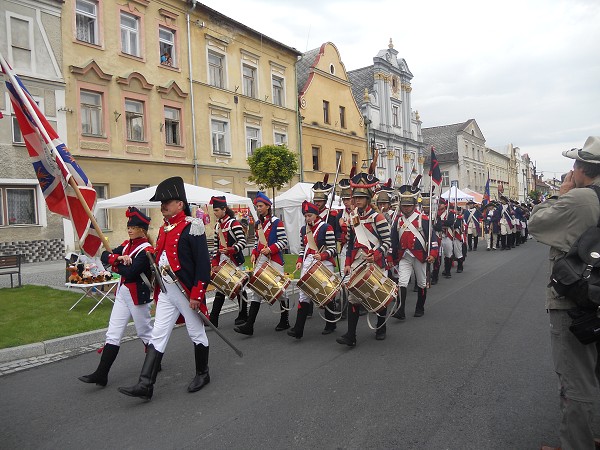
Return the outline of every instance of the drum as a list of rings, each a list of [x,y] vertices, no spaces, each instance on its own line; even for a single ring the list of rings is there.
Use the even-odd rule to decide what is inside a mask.
[[[376,264],[365,264],[351,276],[348,285],[349,291],[355,296],[360,299],[362,305],[370,312],[377,312],[387,306],[391,301],[397,297],[398,287],[391,279],[387,277],[381,269]]]
[[[217,272],[212,277],[211,281],[216,288],[223,294],[231,299],[236,298],[247,281],[248,281],[249,277],[245,272],[240,270],[230,261],[225,261],[220,264]]]
[[[302,276],[297,283],[297,287],[302,290],[305,294],[309,296],[318,307],[323,307],[334,299],[341,287],[340,281],[339,277],[320,261],[316,261]]]
[[[250,278],[248,286],[251,289],[257,294],[265,299],[271,305],[275,303],[284,293],[291,281],[287,276],[279,272],[267,261],[256,269]]]

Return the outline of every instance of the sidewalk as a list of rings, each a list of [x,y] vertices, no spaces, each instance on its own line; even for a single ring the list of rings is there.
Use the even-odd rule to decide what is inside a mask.
[[[0,377],[9,374],[74,356],[96,350],[103,345],[107,328],[26,345],[0,349]],[[21,269],[22,277],[22,284],[41,285],[66,290],[65,283],[66,264],[64,260],[23,264]],[[137,339],[135,327],[132,322],[128,326],[122,341]],[[1,276],[0,281],[0,288],[10,288],[10,276]],[[221,313],[227,313],[237,309],[236,305],[227,301]],[[212,304],[212,298],[207,298],[207,304]],[[18,283],[15,276],[13,282]]]

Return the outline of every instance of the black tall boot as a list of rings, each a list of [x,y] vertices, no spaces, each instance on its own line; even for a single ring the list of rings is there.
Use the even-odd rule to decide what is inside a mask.
[[[106,343],[103,349],[100,362],[95,372],[91,374],[78,377],[79,380],[85,383],[94,383],[101,386],[106,386],[109,371],[119,352],[120,346]]]
[[[153,387],[156,381],[158,371],[163,355],[163,353],[157,351],[151,343],[147,348],[147,352],[137,384],[130,387],[119,387],[117,391],[129,396],[150,400],[153,395]]]
[[[433,264],[433,268],[431,272],[431,285],[434,285],[438,283],[439,277],[440,261],[438,256]]]
[[[243,289],[238,297],[239,312],[234,322],[235,325],[241,325],[245,323],[248,319],[247,306],[247,292]]]
[[[376,341],[377,340],[385,340],[386,336],[386,332],[387,324],[385,324],[387,309],[388,308],[383,308],[382,310],[378,311],[377,316],[377,328],[375,334]]]
[[[477,251],[478,241],[478,236],[476,235],[474,236],[473,237],[473,251]]]
[[[461,273],[463,272],[463,268],[464,256],[458,259],[457,260],[457,265],[458,265],[457,269],[457,273]]]
[[[334,306],[334,302],[329,303],[331,304],[325,306],[324,313],[325,318],[326,322],[325,326],[322,332],[323,335],[327,335],[333,333],[336,329],[337,326],[335,320],[335,314],[328,309],[329,306],[331,310]]]
[[[518,246],[520,245],[520,241],[519,240],[520,234],[516,232],[514,233],[513,234],[513,240],[514,246]]]
[[[308,303],[304,302],[299,302],[298,307],[296,321],[294,327],[290,329],[287,333],[288,335],[297,338],[295,339],[300,339],[303,337],[303,333],[308,313]]]
[[[248,319],[243,325],[238,326],[234,327],[234,331],[242,334],[249,335],[253,335],[253,328],[258,312],[260,308],[260,302],[252,301],[249,308]]]
[[[506,250],[507,248],[507,236],[505,235],[501,235],[500,238],[501,246],[501,250]]]
[[[441,274],[446,278],[451,278],[451,273],[452,259],[448,257],[444,257],[444,272]]]
[[[289,306],[289,301],[287,298],[286,300],[280,301],[281,307],[283,311],[281,313],[280,320],[275,329],[275,331],[282,331],[290,328],[289,319],[289,312],[287,309]]]
[[[198,391],[210,382],[210,378],[208,365],[209,347],[201,344],[194,344],[194,349],[196,372],[195,376],[188,387],[188,392],[192,393]]]
[[[405,305],[407,294],[407,288],[405,287],[400,287],[400,305],[393,317],[400,320],[405,320]]]
[[[415,310],[414,317],[420,317],[424,315],[424,306],[426,298],[426,289],[424,288],[420,288],[418,292],[418,296]]]
[[[347,333],[342,336],[337,338],[336,340],[339,344],[346,345],[353,347],[356,345],[356,330],[359,318],[359,304],[349,304],[349,309],[347,319],[348,325],[348,329]]]
[[[219,316],[223,305],[225,300],[224,294],[218,291],[217,291],[214,298],[210,315],[209,319],[212,324],[217,328],[219,323]]]
[[[472,251],[473,247],[473,236],[472,234],[468,234],[467,238],[468,244],[468,250],[471,251]]]

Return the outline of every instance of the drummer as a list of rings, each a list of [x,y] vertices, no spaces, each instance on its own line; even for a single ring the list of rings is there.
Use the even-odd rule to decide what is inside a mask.
[[[296,266],[296,270],[302,269],[301,275],[304,275],[318,260],[333,273],[334,270],[334,258],[336,254],[336,240],[332,226],[324,222],[319,215],[319,210],[316,205],[305,200],[302,205],[302,210],[306,223],[301,230],[301,247]],[[310,297],[301,290],[299,296],[298,308],[296,322],[293,328],[288,331],[288,335],[298,339],[302,338],[305,324],[308,313],[308,304],[312,302]],[[326,335],[332,333],[335,329],[334,315],[325,307],[325,318],[327,322],[322,334]]]
[[[254,202],[260,219],[255,224],[255,247],[252,252],[251,257],[251,261],[254,267],[257,268],[264,263],[269,262],[274,269],[283,274],[284,261],[282,252],[288,245],[288,240],[283,222],[272,214],[272,201],[263,193],[259,191],[255,197]],[[242,325],[236,326],[233,330],[239,333],[247,335],[253,335],[254,325],[260,306],[261,298],[253,294],[248,314],[248,320]],[[280,321],[274,330],[278,331],[282,331],[290,328],[289,321],[289,301],[284,293],[284,298],[281,302],[282,310]]]
[[[361,173],[354,176],[350,181],[355,208],[350,217],[348,243],[344,271],[346,275],[350,275],[351,271],[363,262],[376,264],[383,269],[385,264],[385,256],[390,248],[391,242],[389,224],[383,215],[375,211],[371,206],[371,201],[374,193],[374,189],[379,181],[374,174],[374,164],[372,164],[368,173]],[[348,313],[348,332],[337,339],[338,343],[352,347],[356,345],[356,329],[359,318],[359,300],[351,294],[349,299],[352,304]],[[385,317],[387,308],[382,308],[378,314],[376,337],[377,341],[385,339],[386,333]]]
[[[213,207],[213,211],[218,221],[215,226],[214,243],[215,252],[211,260],[211,267],[212,277],[219,269],[219,265],[230,260],[238,269],[243,270],[243,265],[245,261],[243,251],[246,246],[246,236],[243,228],[239,221],[235,219],[235,213],[227,206],[226,196],[213,196],[209,203]],[[219,322],[219,315],[225,300],[225,296],[222,292],[218,291],[215,295],[210,314],[210,320],[216,328]],[[247,321],[247,308],[246,306],[248,299],[246,291],[243,288],[237,299],[239,306],[239,313],[235,321],[235,325],[241,325]]]
[[[398,284],[400,288],[400,306],[394,317],[400,320],[405,320],[405,306],[407,294],[407,287],[411,276],[414,271],[418,287],[418,294],[414,317],[420,317],[424,315],[424,306],[426,298],[426,264],[435,262],[438,252],[438,244],[436,239],[432,238],[429,245],[429,217],[422,212],[416,209],[419,188],[408,185],[400,186],[400,212],[395,221],[391,231],[392,251],[394,262],[398,268]]]

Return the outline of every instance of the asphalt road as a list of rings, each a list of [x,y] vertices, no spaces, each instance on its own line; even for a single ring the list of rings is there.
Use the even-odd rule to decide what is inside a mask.
[[[544,287],[547,282],[546,246],[531,241],[511,251],[469,253],[463,274],[453,274],[451,281],[443,279],[429,291],[425,317],[390,322],[386,341],[376,341],[363,316],[359,323],[358,344],[354,349],[337,344],[334,339],[346,330],[346,322],[340,322],[336,334],[321,336],[322,320],[316,315],[308,321],[302,341],[274,331],[278,318],[263,305],[252,338],[233,333],[233,313],[222,316],[220,329],[246,354],[240,359],[213,333],[209,332],[211,383],[198,393],[188,394],[186,388],[194,373],[193,350],[185,328],[175,329],[165,355],[152,401],[146,402],[124,396],[115,388],[136,383],[144,356],[140,341],[124,342],[105,389],[79,382],[77,376],[93,372],[99,359],[98,353],[90,353],[0,378],[0,449],[166,449],[170,448],[249,449],[538,449],[541,443],[558,445],[559,413],[557,383],[550,359],[548,320],[544,307]],[[409,289],[408,312],[412,312],[417,295]]]

